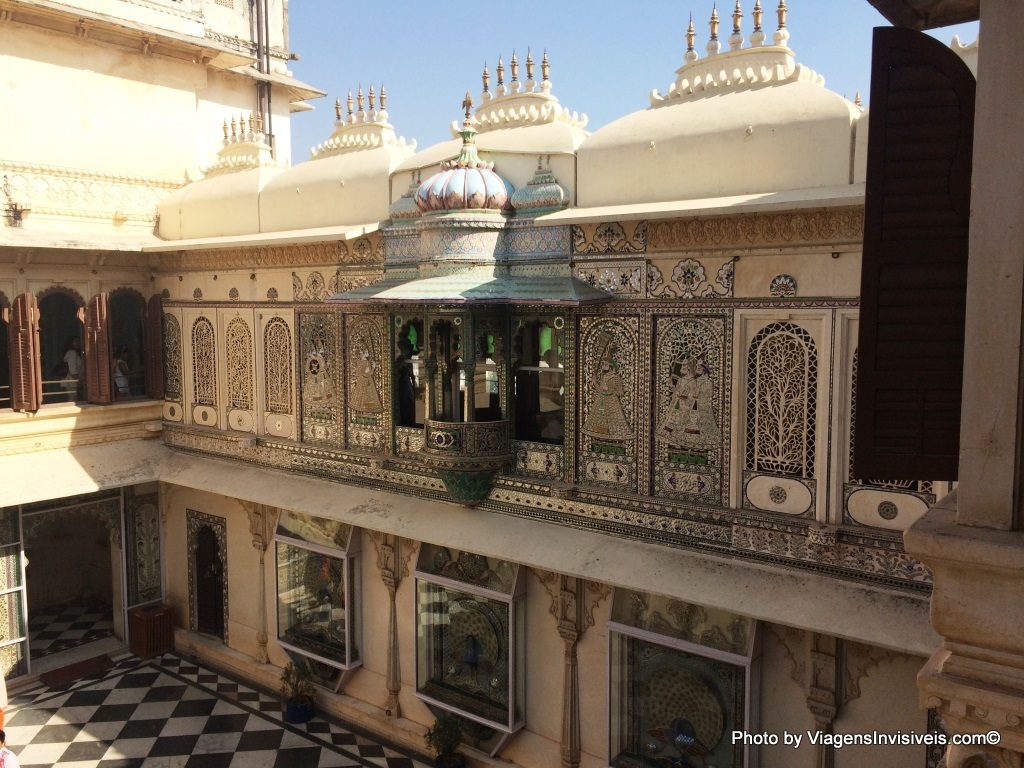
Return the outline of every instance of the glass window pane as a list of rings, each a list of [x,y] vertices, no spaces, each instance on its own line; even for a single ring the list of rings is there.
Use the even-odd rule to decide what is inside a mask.
[[[352,529],[350,525],[337,521],[291,511],[282,511],[276,533],[313,544],[335,548],[345,552],[348,548]]]
[[[345,572],[345,559],[332,557],[279,542],[277,548],[278,623],[278,639],[297,648],[341,664],[346,664],[346,629],[347,619],[344,576]]]
[[[24,675],[28,673],[26,650],[25,651],[26,641],[20,642],[0,647],[0,672],[8,680]]]
[[[23,637],[27,634],[23,621],[22,604],[22,591],[0,595],[0,639],[5,640],[11,640]]]
[[[525,318],[519,322],[513,345],[514,355],[513,393],[514,399],[514,439],[552,444],[562,444],[564,440],[564,365],[562,361],[562,331],[554,327],[552,318]]]
[[[22,586],[22,573],[19,555],[21,548],[17,545],[0,548],[0,591],[16,588]]]
[[[417,615],[418,691],[426,696],[505,727],[509,718],[509,604],[472,595],[425,581],[419,580],[417,584]]]
[[[672,649],[655,643],[613,633],[611,681],[611,765],[615,768],[651,768],[668,765],[713,765],[719,768],[741,768],[743,764],[743,745],[732,743],[731,731],[744,729],[745,669],[741,667]]]
[[[20,540],[18,528],[18,513],[16,508],[0,508],[0,545],[12,544]]]
[[[515,583],[516,566],[509,562],[464,551],[454,550],[434,545],[422,544],[419,557],[419,570],[427,573],[510,594]]]

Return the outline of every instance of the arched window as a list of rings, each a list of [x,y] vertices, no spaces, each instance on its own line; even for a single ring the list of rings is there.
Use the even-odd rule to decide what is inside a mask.
[[[398,327],[396,333],[396,351],[394,371],[394,389],[396,405],[395,422],[398,427],[422,428],[426,412],[425,389],[425,379],[426,369],[424,364],[425,348],[424,322],[422,318],[411,318],[402,322]]]
[[[182,367],[181,328],[176,316],[169,313],[163,313],[164,362],[165,390],[165,400],[181,402],[182,398]]]
[[[265,390],[265,409],[267,413],[290,414],[292,410],[292,344],[291,331],[286,321],[278,317],[269,319],[264,329],[264,368]]]
[[[43,379],[43,403],[74,402],[83,397],[85,376],[83,349],[83,329],[80,309],[84,310],[85,303],[81,296],[70,290],[56,286],[39,294],[41,367]]]
[[[226,330],[227,408],[248,411],[253,410],[252,334],[248,324],[244,319],[236,317],[229,322]]]
[[[204,317],[200,317],[195,320],[192,329],[193,388],[194,403],[198,405],[216,406],[216,363],[214,330],[210,320]]]
[[[789,322],[771,323],[756,335],[749,348],[747,366],[747,431],[746,462],[748,470],[804,477],[814,476],[817,367],[816,349],[813,339],[803,328]]]
[[[109,310],[111,349],[118,367],[118,361],[123,361],[120,377],[116,366],[114,373],[114,383],[118,398],[145,396],[145,321],[146,301],[137,291],[127,288],[120,288],[111,292],[109,299]],[[126,381],[121,377],[128,377]]]

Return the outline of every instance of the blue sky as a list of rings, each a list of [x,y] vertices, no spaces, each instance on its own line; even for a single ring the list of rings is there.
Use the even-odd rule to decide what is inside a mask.
[[[329,97],[313,101],[316,110],[293,116],[293,164],[308,159],[309,148],[327,139],[333,128],[333,100],[359,85],[386,84],[391,121],[400,135],[417,139],[420,149],[449,137],[448,125],[461,116],[460,104],[467,89],[478,95],[482,66],[487,61],[494,82],[498,54],[507,62],[514,48],[522,64],[529,46],[538,62],[545,47],[550,55],[553,92],[565,107],[589,114],[588,131],[646,106],[650,89],[664,89],[673,81],[685,50],[685,30],[692,9],[698,34],[697,49],[704,54],[712,1],[580,2],[576,0],[519,0],[507,3],[395,2],[347,2],[343,0],[290,0],[290,46],[301,58],[291,64],[295,76],[328,92]],[[887,23],[865,0],[789,0],[788,26],[797,60],[823,75],[828,88],[852,98],[858,89],[868,101],[871,28]],[[945,28],[932,33],[946,43],[957,33],[965,43],[977,39],[977,24]],[[719,2],[722,43],[731,30],[732,0]],[[775,0],[761,0],[765,11],[764,28],[770,35],[776,27]],[[751,32],[753,0],[742,0],[745,35]]]

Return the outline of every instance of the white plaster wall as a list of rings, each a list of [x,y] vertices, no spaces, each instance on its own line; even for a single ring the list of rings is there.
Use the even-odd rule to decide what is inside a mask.
[[[753,724],[753,731],[781,735],[784,731],[802,733],[814,729],[814,720],[806,704],[806,693],[803,687],[794,677],[797,665],[806,664],[806,660],[794,658],[770,626],[764,625],[762,631],[760,722]],[[797,750],[781,744],[776,746],[769,745],[760,748],[761,768],[816,768],[814,751],[804,746]]]
[[[798,251],[780,251],[773,253],[740,254],[735,266],[734,293],[736,297],[764,297],[769,295],[769,287],[774,277],[781,274],[788,274],[796,280],[797,286],[796,298],[813,297],[858,297],[860,288],[861,249],[859,245],[840,245],[835,247],[839,257],[833,258],[832,251],[826,248]]]

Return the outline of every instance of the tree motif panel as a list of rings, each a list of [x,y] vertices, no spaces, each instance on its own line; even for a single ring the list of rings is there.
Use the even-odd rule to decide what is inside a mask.
[[[629,491],[636,491],[636,432],[638,401],[638,340],[639,322],[637,317],[616,318],[584,317],[580,321],[579,367],[580,387],[579,449],[577,473],[579,482],[606,485]]]
[[[380,315],[346,316],[348,419],[348,446],[384,451],[390,428],[390,394],[388,370],[389,359],[385,357],[384,330],[384,317]]]
[[[170,313],[164,313],[163,317],[164,361],[165,389],[165,400],[182,403],[182,344],[181,327],[177,317]]]
[[[265,400],[264,405],[266,412],[278,414],[292,414],[292,343],[291,330],[285,320],[276,316],[269,320],[264,328],[264,362]]]
[[[817,353],[814,341],[806,330],[792,323],[771,323],[759,332],[750,345],[747,361],[748,398],[746,460],[747,470],[807,478],[815,476]]]
[[[253,408],[253,352],[252,333],[247,320],[237,316],[228,323],[225,334],[226,359],[227,399],[228,410],[237,409],[251,412]]]
[[[302,367],[300,378],[300,395],[303,441],[338,446],[343,445],[342,411],[344,402],[344,391],[340,350],[340,315],[330,312],[309,312],[298,315],[299,329],[299,360]]]
[[[710,503],[728,503],[728,489],[722,478],[727,477],[730,452],[728,391],[731,378],[731,355],[729,351],[732,322],[725,316],[703,317],[661,317],[656,319],[655,383],[653,424],[654,458],[654,494],[696,499]]]
[[[154,494],[132,495],[129,499],[125,512],[126,545],[124,551],[126,562],[128,602],[129,607],[158,600],[162,597],[160,532],[158,502],[158,495]]]
[[[216,374],[216,345],[213,325],[207,317],[199,317],[194,322],[192,328],[193,396],[194,404],[216,407],[216,400],[217,381]]]

